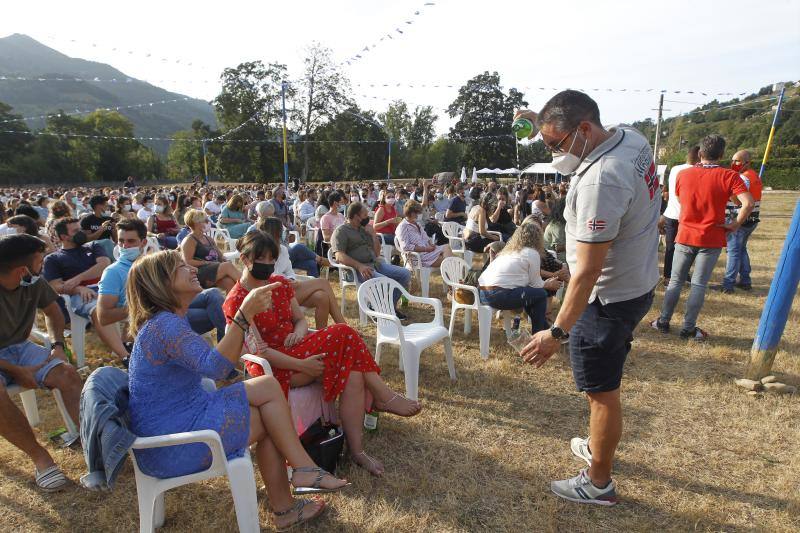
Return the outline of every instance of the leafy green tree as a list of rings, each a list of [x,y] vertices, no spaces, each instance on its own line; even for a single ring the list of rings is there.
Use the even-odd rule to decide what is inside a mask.
[[[302,130],[306,139],[311,139],[313,130],[334,116],[342,109],[353,103],[346,95],[350,90],[350,83],[333,59],[330,49],[314,41],[306,50],[303,74],[298,83],[300,88],[297,92],[298,102],[302,114],[300,118]],[[302,149],[303,166],[301,176],[304,181],[307,177],[309,170],[309,143],[303,143]]]
[[[515,110],[527,106],[522,93],[512,87],[506,94],[501,86],[499,73],[486,71],[469,80],[465,85],[460,88],[458,96],[448,108],[449,117],[459,119],[451,130],[450,137],[455,141],[462,142],[465,146],[464,158],[463,162],[465,166],[483,166],[507,168],[515,164],[516,152],[513,138],[511,134],[511,124]]]

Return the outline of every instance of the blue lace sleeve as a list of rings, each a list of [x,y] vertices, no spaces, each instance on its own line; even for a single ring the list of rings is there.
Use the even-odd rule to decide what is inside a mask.
[[[195,371],[204,376],[216,380],[222,379],[229,375],[234,365],[215,349],[208,345],[202,337],[193,331],[186,320],[174,314],[166,314],[161,319],[157,329],[163,352],[167,359],[185,368]]]

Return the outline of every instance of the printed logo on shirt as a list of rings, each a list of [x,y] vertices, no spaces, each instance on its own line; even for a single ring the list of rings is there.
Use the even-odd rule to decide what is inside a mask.
[[[606,229],[606,221],[595,218],[588,221],[587,226],[590,231],[601,231]]]
[[[650,200],[653,200],[656,192],[659,187],[659,180],[656,169],[649,146],[644,146],[634,162],[634,166],[638,172],[642,174],[649,193]]]

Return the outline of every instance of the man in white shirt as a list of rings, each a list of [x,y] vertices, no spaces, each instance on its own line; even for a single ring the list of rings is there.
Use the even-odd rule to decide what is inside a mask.
[[[306,199],[300,204],[298,211],[298,215],[301,222],[304,223],[309,219],[314,216],[316,208],[316,202],[317,196],[316,191],[312,189],[308,191]]]
[[[142,203],[142,207],[137,213],[137,217],[141,220],[146,223],[149,218],[155,214],[153,199],[152,196],[144,196]]]
[[[222,206],[225,202],[225,195],[219,195],[213,200],[209,201],[204,205],[204,209],[207,214],[215,223],[222,209]]]
[[[686,160],[686,164],[676,165],[670,169],[668,181],[668,201],[667,206],[659,221],[659,231],[665,235],[666,246],[665,250],[663,274],[664,282],[664,286],[668,285],[671,275],[673,258],[675,247],[675,240],[678,230],[680,211],[680,203],[675,191],[680,171],[695,165],[700,162],[699,153],[700,146],[694,146],[689,149]]]

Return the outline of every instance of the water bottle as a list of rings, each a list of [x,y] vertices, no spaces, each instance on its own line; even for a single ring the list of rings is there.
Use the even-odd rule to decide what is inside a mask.
[[[534,125],[532,121],[526,118],[522,117],[514,121],[512,125],[512,130],[516,137],[520,140],[528,138],[534,131]]]
[[[73,354],[67,343],[64,343],[63,347],[63,351],[64,351],[68,361],[72,366],[75,366],[75,361],[73,357]]]
[[[366,412],[364,418],[364,428],[369,432],[373,432],[377,430],[378,420],[378,412],[370,410],[370,411]]]
[[[409,301],[405,296],[401,296],[401,306],[404,308],[408,307]]]

